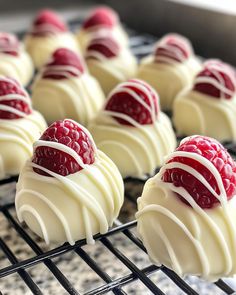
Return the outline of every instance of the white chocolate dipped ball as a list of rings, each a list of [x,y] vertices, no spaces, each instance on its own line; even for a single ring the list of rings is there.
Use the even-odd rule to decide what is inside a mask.
[[[105,152],[116,164],[124,178],[128,177],[145,178],[149,175],[153,175],[156,168],[162,165],[165,156],[174,150],[176,143],[176,139],[169,119],[165,114],[160,111],[158,103],[158,95],[149,85],[142,81],[133,79],[119,85],[110,93],[105,107],[91,123],[89,128],[99,149]]]
[[[128,48],[124,48],[120,46],[119,42],[114,39],[111,34],[107,34],[107,35],[103,37],[98,35],[91,40],[88,45],[85,54],[87,65],[90,72],[99,82],[105,94],[108,95],[111,90],[118,84],[127,80],[135,76],[137,69],[137,61],[135,57]]]
[[[32,61],[30,57],[24,48],[23,44],[21,44],[15,35],[6,33],[0,33],[0,76],[6,76],[11,77],[15,79],[20,82],[23,86],[27,86],[32,79],[34,70]]]
[[[220,141],[236,141],[236,132],[235,128],[236,124],[236,83],[234,70],[228,65],[220,61],[214,60],[209,60],[204,64],[203,69],[197,76],[194,82],[192,89],[184,91],[176,98],[173,108],[173,122],[179,135],[184,135],[199,134],[213,137]]]
[[[79,51],[79,47],[73,34],[69,32],[67,27],[61,19],[55,12],[48,10],[43,10],[38,13],[35,19],[31,29],[29,33],[25,37],[24,41],[26,49],[30,55],[36,68],[36,69],[40,69],[48,60],[52,54],[55,50],[61,47],[65,47],[71,49],[75,51]]]
[[[236,272],[236,229],[234,220],[236,216],[235,181],[235,164],[230,156],[215,140],[211,139],[205,144],[205,139],[199,141],[199,147],[196,143],[200,136],[186,138],[181,142],[182,148],[169,155],[165,163],[158,174],[146,182],[142,195],[138,200],[138,211],[136,215],[138,223],[138,232],[146,248],[152,262],[157,265],[164,265],[173,270],[182,277],[188,274],[199,276],[207,280],[215,281],[223,277],[232,277]],[[206,149],[202,154],[197,152],[198,147]],[[202,174],[202,169],[209,172],[207,176]],[[231,169],[226,172],[225,166]],[[210,185],[213,180],[214,186]],[[223,166],[218,165],[223,162]],[[212,158],[208,157],[211,153]]]
[[[86,239],[89,244],[94,243],[93,235],[100,233],[106,233],[117,217],[123,203],[124,187],[120,173],[114,163],[102,152],[97,149],[90,135],[86,129],[72,120],[68,119],[56,122],[48,128],[47,134],[52,134],[52,127],[55,131],[55,126],[59,126],[56,132],[60,132],[59,127],[63,129],[67,137],[73,135],[72,141],[75,140],[73,148],[69,147],[62,143],[62,139],[58,142],[41,139],[36,142],[34,146],[34,157],[27,161],[20,175],[19,181],[17,185],[16,202],[16,208],[18,217],[20,221],[24,220],[31,230],[44,239],[47,244],[54,242],[61,244],[67,241],[72,245],[78,240],[82,239]],[[38,148],[45,149],[51,149],[52,157],[57,153],[60,153],[62,157],[71,157],[74,162],[74,166],[67,169],[72,169],[77,165],[81,170],[71,173],[63,169],[58,172],[53,171],[38,164],[35,157],[40,156],[43,151],[37,153]],[[75,135],[79,129],[80,130],[77,139],[82,137],[87,144],[87,147],[81,146],[79,140],[75,145],[76,139]],[[82,149],[87,149],[87,155],[77,153],[74,148],[79,144]],[[92,161],[88,162],[88,157],[93,157]],[[62,163],[55,168],[56,169],[61,165],[67,165]],[[41,163],[45,165],[45,161]]]
[[[78,32],[76,36],[80,47],[83,53],[85,52],[87,47],[91,40],[98,35],[103,36],[112,35],[114,39],[118,41],[122,47],[128,47],[129,40],[127,34],[123,28],[120,22],[118,14],[110,8],[104,6],[96,8],[92,11],[88,17],[84,22]]]
[[[43,114],[48,123],[51,123],[59,119],[70,118],[86,126],[102,107],[105,100],[105,97],[99,84],[95,78],[91,76],[87,70],[81,57],[76,53],[66,48],[60,48],[55,51],[47,65],[43,68],[39,75],[36,79],[32,87],[32,99],[34,107]]]
[[[31,102],[30,98],[24,89],[15,80],[8,78],[0,77],[0,92],[3,93],[0,97],[0,171],[0,180],[14,175],[18,175],[26,160],[32,156],[33,149],[32,146],[33,142],[37,140],[46,127],[46,123],[41,114],[31,109]],[[10,92],[7,93],[9,88]]]
[[[159,93],[161,108],[166,111],[172,110],[172,106],[175,98],[183,89],[189,89],[192,85],[193,79],[197,73],[201,68],[201,64],[197,57],[195,56],[190,42],[185,38],[176,34],[168,34],[157,43],[154,53],[142,60],[137,73],[137,78],[144,80],[148,83]]]

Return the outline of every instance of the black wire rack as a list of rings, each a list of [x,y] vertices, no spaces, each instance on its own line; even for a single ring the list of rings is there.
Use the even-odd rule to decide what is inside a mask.
[[[30,268],[43,264],[48,269],[67,294],[75,295],[82,294],[90,295],[111,293],[119,295],[128,294],[124,287],[137,281],[146,286],[148,292],[145,294],[155,294],[162,295],[166,294],[157,283],[154,282],[151,277],[153,273],[162,273],[168,278],[169,282],[175,285],[177,290],[182,290],[182,293],[192,295],[202,294],[196,291],[194,287],[190,285],[188,281],[179,277],[176,273],[163,266],[159,267],[151,264],[143,268],[137,266],[126,254],[124,250],[122,251],[112,244],[112,238],[121,234],[124,238],[137,247],[146,256],[146,250],[134,231],[136,227],[136,220],[123,224],[117,221],[114,227],[105,234],[97,234],[94,238],[97,244],[98,242],[109,252],[114,256],[129,270],[129,274],[122,275],[118,278],[112,278],[96,260],[85,249],[86,240],[77,241],[74,245],[65,244],[50,250],[44,250],[39,244],[19,222],[15,216],[14,202],[11,201],[0,206],[0,214],[8,225],[13,230],[12,234],[21,237],[26,245],[32,250],[34,256],[19,260],[14,250],[10,248],[0,231],[0,250],[4,256],[9,261],[9,265],[4,267],[0,268],[0,289],[4,278],[14,274],[18,274],[27,287],[34,294],[40,295],[45,294],[30,273]],[[54,261],[55,258],[60,257],[69,252],[73,252],[82,260],[86,263],[92,273],[96,273],[102,281],[101,285],[93,289],[82,292],[78,291],[63,272]],[[131,47],[134,53],[139,57],[149,53],[155,40],[152,36],[136,34],[130,30],[131,38]],[[221,279],[213,284],[225,294],[236,294],[234,289]],[[233,157],[236,157],[236,145],[231,143],[226,143],[225,146],[229,151]],[[5,185],[17,182],[17,176],[0,181],[0,188]],[[126,191],[125,201],[136,205],[136,199]],[[143,185],[144,181],[132,179],[133,182]],[[71,23],[72,27],[77,26],[79,21]]]

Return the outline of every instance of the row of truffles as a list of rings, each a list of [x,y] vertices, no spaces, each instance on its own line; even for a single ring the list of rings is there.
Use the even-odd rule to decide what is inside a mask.
[[[157,265],[163,264],[172,269],[181,276],[191,273],[213,281],[223,276],[233,276],[236,272],[235,256],[236,230],[234,222],[236,215],[235,193],[236,189],[236,163],[219,142],[212,138],[197,135],[183,139],[178,147],[174,152],[175,138],[168,118],[160,112],[157,94],[149,85],[139,80],[131,80],[118,86],[112,93],[104,110],[104,115],[93,124],[90,130],[104,128],[102,134],[96,131],[94,137],[99,147],[97,147],[91,134],[85,127],[70,119],[56,121],[41,133],[45,125],[43,118],[30,108],[29,98],[26,92],[14,79],[1,78],[2,96],[0,107],[1,124],[8,132],[3,138],[4,145],[8,151],[5,155],[5,168],[9,163],[9,152],[15,157],[12,165],[23,161],[17,187],[15,203],[18,217],[21,222],[25,221],[28,226],[48,244],[53,242],[74,244],[77,240],[86,239],[88,244],[94,243],[93,235],[97,233],[106,233],[119,214],[124,198],[124,186],[121,173],[113,161],[103,151],[103,146],[122,172],[130,171],[130,165],[124,166],[124,162],[130,162],[132,166],[141,170],[155,167],[155,162],[161,155],[162,148],[166,145],[168,149],[164,164],[158,173],[146,182],[142,195],[138,200],[138,211],[136,215],[138,223],[138,232],[150,256],[151,261]],[[43,135],[36,140],[25,136],[34,133]],[[109,133],[106,140],[100,140],[109,129],[109,125],[114,132]],[[23,152],[28,151],[27,155],[18,153],[21,146]],[[145,167],[146,163],[154,163],[149,167]],[[127,155],[134,158],[133,163]],[[129,105],[133,101],[134,109]],[[125,97],[128,104],[124,105]],[[118,146],[118,151],[112,149]]]
[[[164,157],[174,150],[176,143],[176,138],[169,117],[160,110],[159,97],[153,88],[145,82],[137,79],[131,79],[118,85],[110,94],[106,101],[96,80],[87,74],[82,77],[73,76],[69,84],[62,83],[63,75],[71,75],[78,72],[66,68],[66,71],[53,71],[53,65],[57,57],[65,57],[64,48],[56,51],[57,55],[50,65],[44,69],[43,77],[52,76],[51,85],[47,86],[47,79],[39,78],[36,83],[35,89],[40,82],[42,90],[36,94],[33,86],[33,105],[40,109],[48,122],[63,120],[65,115],[69,115],[69,111],[76,111],[78,106],[78,112],[74,121],[79,118],[78,113],[84,115],[84,123],[92,134],[99,149],[108,155],[115,163],[124,179],[130,177],[144,179],[149,175],[153,175],[156,169],[163,164]],[[39,112],[32,110],[31,99],[25,89],[15,79],[0,76],[0,124],[1,136],[3,143],[0,148],[1,164],[1,179],[18,174],[24,162],[32,153],[32,144],[40,135],[45,128],[46,124],[45,120]],[[73,95],[83,93],[81,105],[77,105],[74,100],[71,107],[66,101],[64,88],[72,85],[75,89]],[[44,99],[46,91],[56,91],[54,98],[48,103]],[[78,67],[82,73],[82,65],[78,62]],[[89,114],[94,115],[88,121]],[[73,57],[78,57],[71,51]],[[57,99],[61,99],[60,105]],[[87,108],[91,111],[86,112]]]
[[[68,117],[77,121],[86,126],[102,107],[110,93],[118,84],[134,77],[145,81],[153,87],[159,95],[162,110],[173,113],[172,120],[178,135],[183,136],[194,134],[199,134],[213,137],[223,142],[236,140],[235,126],[235,105],[236,79],[235,69],[229,65],[219,60],[209,60],[203,63],[194,53],[191,43],[185,38],[176,34],[169,34],[160,39],[155,45],[153,51],[149,56],[142,59],[138,67],[136,59],[128,47],[128,37],[121,25],[117,14],[109,8],[101,7],[92,11],[79,30],[74,34],[68,31],[67,26],[57,14],[48,10],[41,11],[36,17],[24,40],[25,48],[13,34],[0,33],[0,53],[1,57],[0,74],[18,79],[23,85],[28,85],[33,75],[33,67],[30,55],[39,72],[33,83],[33,104],[36,109],[43,113],[48,123]],[[55,99],[59,103],[54,103]]]
[[[218,60],[211,60],[202,64],[194,54],[190,43],[183,37],[173,34],[166,36],[157,43],[152,55],[143,59],[138,68],[135,60],[128,48],[128,38],[120,24],[118,16],[111,9],[99,8],[91,13],[75,37],[55,13],[47,10],[38,14],[24,42],[38,72],[32,86],[32,100],[22,84],[26,85],[32,77],[33,69],[31,59],[20,42],[10,34],[0,34],[0,54],[2,58],[0,65],[0,179],[19,174],[15,200],[17,215],[20,221],[25,221],[31,230],[44,239],[47,244],[54,242],[61,244],[65,242],[72,244],[81,239],[86,239],[88,243],[93,243],[95,233],[106,233],[119,214],[124,198],[124,178],[131,177],[143,179],[152,176],[145,184],[142,195],[138,200],[138,231],[152,261],[157,265],[164,264],[180,275],[193,274],[211,280],[234,275],[236,271],[236,228],[234,220],[236,216],[235,194],[236,190],[236,163],[216,139],[195,134],[210,134],[223,141],[234,139],[235,71],[232,67]],[[182,140],[176,150],[176,138],[169,118],[160,109],[173,110],[173,121],[179,133],[192,135]],[[154,176],[156,168],[161,167],[160,171]]]

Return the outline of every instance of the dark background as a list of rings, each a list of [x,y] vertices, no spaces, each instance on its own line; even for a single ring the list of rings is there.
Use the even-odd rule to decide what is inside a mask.
[[[123,22],[140,32],[149,33],[159,37],[168,32],[178,32],[188,37],[193,43],[196,53],[206,58],[213,57],[217,57],[236,65],[236,15],[232,13],[225,13],[184,4],[177,3],[165,0],[112,0],[96,1],[86,0],[82,1],[74,0],[51,0],[43,1],[27,0],[15,1],[11,0],[7,1],[0,0],[0,28],[1,26],[1,19],[6,21],[4,24],[9,23],[6,18],[8,15],[15,14],[14,18],[16,22],[18,17],[17,27],[20,25],[19,18],[23,14],[22,24],[28,25],[27,18],[32,18],[35,13],[39,8],[50,7],[61,11],[65,10],[74,12],[67,15],[67,19],[76,17],[76,15],[80,16],[84,16],[90,7],[97,4],[106,4],[112,6],[118,11]],[[6,25],[2,27],[5,29]]]

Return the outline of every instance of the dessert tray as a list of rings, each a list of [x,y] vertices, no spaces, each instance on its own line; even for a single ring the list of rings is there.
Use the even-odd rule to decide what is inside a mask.
[[[1,201],[0,208],[0,220],[6,231],[0,231],[0,257],[5,263],[0,263],[0,290],[5,294],[13,294],[4,291],[8,289],[5,283],[6,277],[12,277],[10,288],[16,290],[14,294],[30,294],[30,290],[34,294],[85,294],[89,295],[96,294],[161,294],[187,294],[191,295],[204,294],[236,294],[230,285],[222,279],[214,283],[207,283],[196,277],[189,277],[182,279],[176,274],[164,266],[158,267],[149,263],[144,267],[139,266],[138,258],[148,260],[146,250],[136,234],[136,221],[131,221],[127,223],[116,222],[114,227],[105,234],[99,234],[94,237],[96,243],[100,250],[93,251],[95,245],[87,247],[85,240],[77,241],[73,246],[66,243],[61,246],[49,249],[34,235],[23,226],[19,224],[15,214],[14,203],[12,199],[5,202]],[[149,53],[152,49],[155,38],[146,34],[141,35],[129,30],[131,48],[134,54],[139,58]],[[41,288],[42,284],[35,276],[39,265],[44,265],[45,277],[52,278],[59,289],[53,288],[53,292],[48,293]],[[76,261],[77,267],[73,270],[74,281],[80,281],[80,278],[86,276],[79,264],[85,264],[90,274],[82,287],[71,281],[67,271],[60,263],[67,264],[72,264],[72,260]],[[135,208],[136,204],[135,193],[127,191],[125,197],[126,205]],[[0,190],[4,187],[13,185],[18,177],[13,177],[0,182]],[[229,143],[223,144],[234,158],[236,156],[236,145]],[[131,248],[136,250],[136,260],[131,257],[129,250]],[[79,23],[78,20],[70,22],[71,27],[78,27]],[[28,249],[27,255],[21,255],[19,248]],[[117,275],[110,275],[108,264],[115,271]],[[122,272],[115,268],[118,264],[127,271]],[[22,288],[17,292],[18,280],[22,283]],[[132,179],[139,185],[143,185],[144,181]],[[107,252],[107,261],[99,258]],[[90,277],[97,280],[97,284],[91,284]],[[133,284],[138,282],[143,286],[139,289]],[[111,257],[118,262],[108,261]],[[126,242],[122,246],[121,240]],[[155,273],[159,275],[154,277]]]

